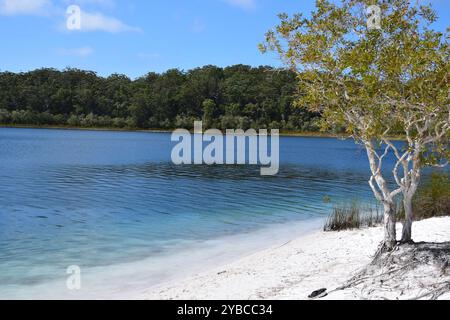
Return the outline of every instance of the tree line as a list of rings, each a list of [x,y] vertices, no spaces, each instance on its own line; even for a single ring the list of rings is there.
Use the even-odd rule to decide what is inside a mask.
[[[62,71],[46,68],[23,73],[0,72],[0,125],[22,125],[86,127],[96,127],[154,129],[192,128],[195,120],[203,120],[205,127],[224,129],[231,128],[249,129],[275,128],[287,131],[318,131],[319,115],[304,108],[296,108],[293,103],[298,89],[297,76],[293,71],[276,69],[267,66],[253,67],[245,65],[236,65],[224,68],[210,65],[186,71],[172,69],[162,73],[151,72],[142,77],[132,80],[125,75],[115,74],[105,77],[98,76],[95,72],[76,69],[66,69]]]

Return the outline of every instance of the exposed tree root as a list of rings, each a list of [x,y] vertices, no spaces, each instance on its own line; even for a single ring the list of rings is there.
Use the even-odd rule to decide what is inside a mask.
[[[380,246],[371,263],[343,285],[332,291],[343,290],[350,290],[355,298],[364,299],[437,299],[444,295],[450,295],[450,242],[440,243],[408,243],[402,244],[398,244],[391,250],[386,250],[385,246]]]
[[[380,256],[384,254],[385,254],[397,249],[398,243],[395,243],[381,242],[374,256],[374,260],[375,260]]]

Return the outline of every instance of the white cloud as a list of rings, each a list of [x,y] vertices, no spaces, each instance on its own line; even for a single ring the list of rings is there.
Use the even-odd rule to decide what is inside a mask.
[[[55,16],[63,15],[65,11],[62,7],[53,5],[52,0],[0,0],[0,15],[8,15],[12,16],[17,15],[39,15],[52,17]],[[140,32],[141,29],[127,25],[119,19],[100,13],[81,10],[81,31],[101,31],[113,33],[126,32]],[[114,0],[66,0],[65,3],[71,2],[86,5],[98,5],[106,7],[114,7]]]
[[[130,31],[139,32],[142,31],[138,28],[130,26],[124,23],[116,18],[107,16],[101,13],[92,13],[81,11],[81,31],[103,31],[113,33],[125,32]]]
[[[256,6],[256,0],[222,0],[229,4],[240,8],[246,10],[251,10],[255,8]]]
[[[46,11],[50,8],[52,4],[50,0],[0,0],[0,14],[7,15],[42,15],[46,14]]]
[[[58,50],[58,53],[62,55],[69,56],[81,57],[83,58],[91,55],[94,51],[91,47],[87,46],[84,47],[68,49],[64,48]]]
[[[74,5],[72,4],[83,6],[91,6],[89,5],[98,6],[109,8],[111,8],[115,7],[115,2],[112,0],[65,0],[66,5]]]

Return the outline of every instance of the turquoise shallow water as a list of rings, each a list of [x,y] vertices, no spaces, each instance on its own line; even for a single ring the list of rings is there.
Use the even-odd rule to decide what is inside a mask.
[[[212,262],[231,256],[231,251],[244,252],[236,249],[236,245],[251,241],[243,236],[257,234],[268,241],[273,237],[266,229],[270,226],[302,225],[298,232],[320,227],[320,223],[307,224],[327,216],[333,204],[346,200],[372,201],[372,195],[367,184],[368,172],[365,151],[351,141],[323,138],[281,137],[280,142],[280,171],[277,176],[259,176],[259,166],[175,166],[169,161],[173,144],[168,133],[104,132],[67,130],[23,129],[0,128],[0,298],[16,297],[29,298],[39,293],[43,297],[53,297],[51,292],[64,292],[67,266],[78,264],[91,280],[91,297],[97,297],[95,288],[112,293],[145,281],[156,283],[171,277],[189,264],[193,268],[207,261]],[[109,279],[93,276],[108,269]],[[332,202],[325,202],[324,197],[330,198]]]

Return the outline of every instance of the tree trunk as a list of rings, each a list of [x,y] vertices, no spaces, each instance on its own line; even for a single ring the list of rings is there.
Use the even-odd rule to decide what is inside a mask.
[[[384,238],[383,245],[384,249],[390,250],[393,249],[396,244],[396,219],[394,209],[393,202],[384,202],[383,207],[384,205]]]
[[[403,203],[405,214],[405,218],[403,223],[402,232],[402,237],[401,242],[405,243],[412,242],[412,230],[413,216],[412,201],[412,197],[410,196],[404,196]]]

